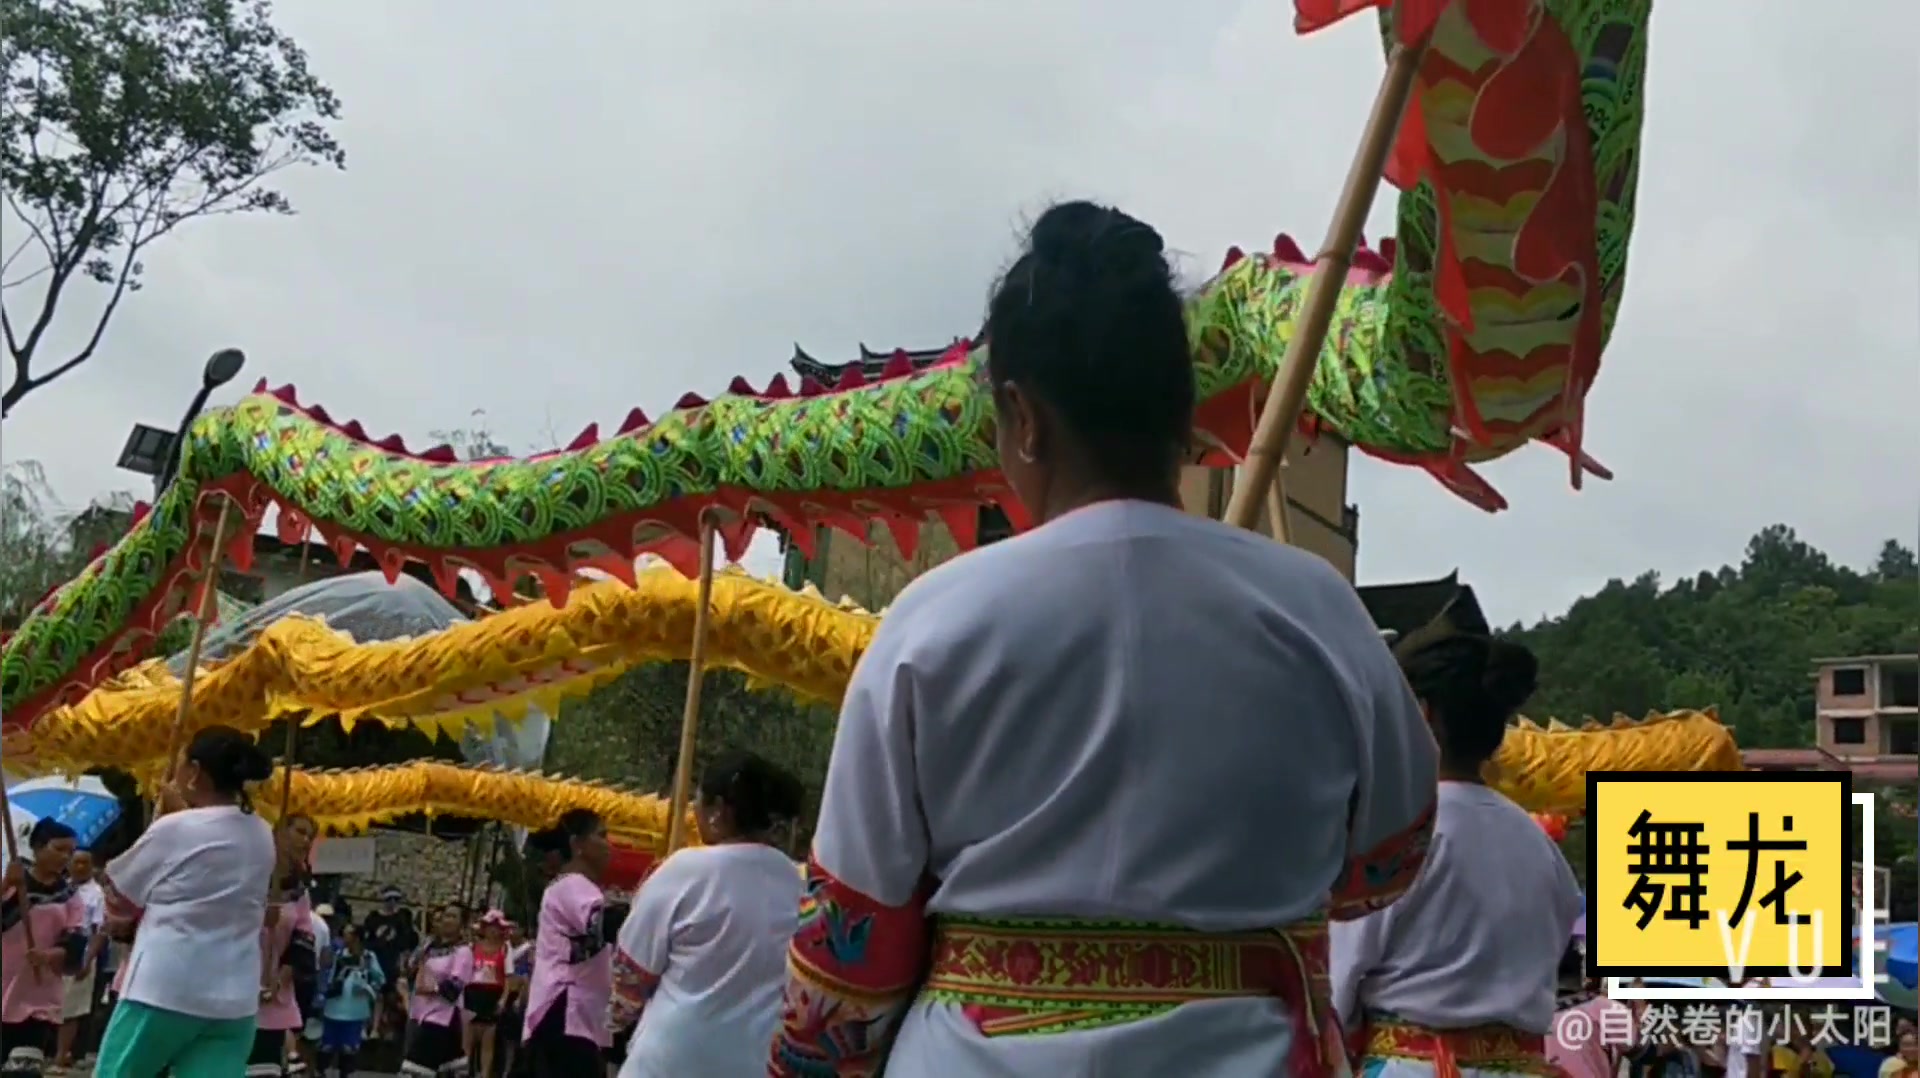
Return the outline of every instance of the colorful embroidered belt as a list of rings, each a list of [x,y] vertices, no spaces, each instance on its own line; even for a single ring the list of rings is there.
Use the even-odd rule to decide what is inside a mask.
[[[1360,1039],[1365,1057],[1418,1060],[1432,1064],[1436,1078],[1459,1078],[1463,1068],[1540,1076],[1560,1076],[1561,1070],[1547,1060],[1544,1037],[1497,1024],[1446,1030],[1431,1029],[1379,1014],[1369,1014]]]
[[[1237,933],[1206,933],[1175,927],[1126,923],[1055,920],[995,920],[942,916],[935,918],[932,964],[919,998],[959,1006],[983,1035],[1041,1034],[1110,1027],[1165,1013],[1185,1003],[1230,998],[1275,998],[1286,1007],[1295,1027],[1293,1074],[1298,1078],[1347,1075],[1347,1064],[1331,1003],[1326,922],[1319,918],[1273,930]]]

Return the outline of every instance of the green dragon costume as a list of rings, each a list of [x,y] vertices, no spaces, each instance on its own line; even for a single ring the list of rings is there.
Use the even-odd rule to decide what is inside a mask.
[[[397,437],[377,440],[264,383],[234,407],[203,414],[185,434],[178,478],[123,539],[31,611],[0,655],[0,709],[11,732],[142,657],[156,632],[190,605],[218,557],[248,563],[254,529],[271,504],[289,542],[315,529],[344,557],[363,546],[393,575],[408,558],[425,562],[449,590],[459,568],[478,570],[498,592],[526,573],[538,574],[561,603],[571,570],[595,566],[630,578],[634,555],[651,551],[686,564],[701,511],[720,509],[728,553],[738,558],[758,521],[772,521],[804,545],[819,524],[865,536],[867,519],[886,519],[907,547],[919,523],[936,514],[968,546],[978,504],[997,501],[1023,523],[996,466],[990,404],[980,385],[987,345],[977,341],[918,371],[904,360],[870,383],[855,368],[838,387],[735,384],[713,401],[690,395],[655,422],[636,411],[607,439],[592,427],[566,449],[529,458],[460,462],[445,448],[412,454]],[[1311,384],[1304,433],[1332,432],[1373,456],[1422,468],[1469,502],[1493,512],[1506,503],[1471,467],[1538,440],[1568,454],[1576,487],[1583,473],[1606,474],[1582,452],[1583,405],[1622,294],[1636,179],[1649,0],[1407,0],[1382,15],[1389,41],[1431,38],[1386,176],[1399,189],[1398,242],[1358,251]],[[1253,417],[1291,337],[1314,266],[1284,235],[1267,254],[1233,253],[1188,306],[1200,402],[1195,418],[1211,463],[1231,463],[1248,445]],[[1360,0],[1297,0],[1303,32],[1375,4]],[[226,509],[234,509],[224,552],[212,549]]]

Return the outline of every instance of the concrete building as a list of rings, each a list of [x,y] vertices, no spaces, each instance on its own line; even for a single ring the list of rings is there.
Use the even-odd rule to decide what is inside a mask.
[[[1750,749],[1742,753],[1747,768],[1762,771],[1849,771],[1864,784],[1913,784],[1920,776],[1920,656],[1910,654],[1815,659],[1815,745],[1802,748]]]
[[[1817,745],[1837,757],[1853,760],[1888,760],[1913,764],[1920,761],[1920,656],[1909,654],[1815,659]]]

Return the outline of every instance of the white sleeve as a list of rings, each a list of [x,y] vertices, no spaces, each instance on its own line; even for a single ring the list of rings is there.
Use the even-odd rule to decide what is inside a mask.
[[[1359,774],[1350,817],[1348,861],[1335,888],[1330,916],[1337,920],[1353,919],[1388,906],[1411,886],[1431,844],[1438,785],[1438,749],[1424,715],[1386,645],[1374,639],[1364,668],[1367,678],[1354,692],[1357,713],[1353,717],[1359,749]]]
[[[683,895],[688,857],[683,853],[668,858],[653,875],[644,881],[634,898],[631,909],[618,934],[618,950],[643,971],[656,977],[665,974],[671,952],[672,932]]]
[[[1361,1016],[1360,993],[1366,978],[1386,954],[1392,909],[1351,920],[1333,922],[1329,927],[1330,941],[1330,975],[1335,1009],[1344,1029],[1358,1029]]]
[[[904,907],[914,902],[927,869],[930,840],[920,801],[914,753],[915,716],[912,671],[905,657],[906,624],[883,621],[871,646],[859,660],[843,702],[830,759],[813,846],[814,863],[839,882],[888,907]]]
[[[125,851],[110,861],[104,873],[117,893],[137,908],[144,909],[149,903],[153,889],[158,885],[173,855],[172,832],[177,829],[177,817],[161,816]]]

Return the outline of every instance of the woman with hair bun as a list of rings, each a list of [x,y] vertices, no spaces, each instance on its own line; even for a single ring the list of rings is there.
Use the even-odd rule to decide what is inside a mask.
[[[1322,558],[1182,510],[1178,475],[1191,454],[1196,374],[1189,347],[1233,348],[1272,329],[1250,325],[1192,342],[1161,237],[1151,226],[1110,207],[1075,201],[1047,209],[988,300],[982,394],[995,412],[1000,471],[1037,527],[923,574],[900,595],[856,668],[840,712],[770,1075],[1057,1076],[1073,1074],[1328,1075],[1345,1068],[1323,976],[1328,922],[1389,903],[1419,868],[1435,787],[1435,750],[1417,706],[1352,587]]]
[[[1529,814],[1486,784],[1484,775],[1514,716],[1536,688],[1537,662],[1527,648],[1437,624],[1405,638],[1395,652],[1441,748],[1441,778],[1434,836],[1424,870],[1402,899],[1389,909],[1334,928],[1332,973],[1337,1006],[1369,1078],[1419,1078],[1436,1074],[1556,1073],[1544,1051],[1556,1011],[1559,967],[1584,903],[1576,879],[1558,848]],[[1526,1058],[1515,1062],[1516,1045]]]
[[[561,1078],[604,1073],[604,1056],[611,1042],[606,1023],[612,984],[611,933],[606,924],[606,899],[600,883],[611,853],[604,820],[592,810],[574,809],[563,814],[555,827],[532,837],[533,848],[565,855],[541,899],[533,965],[524,1020],[524,1060],[534,1078]]]
[[[67,867],[77,845],[74,830],[56,820],[44,817],[33,824],[28,836],[29,856],[6,866],[4,898],[0,898],[0,1059],[0,1074],[37,1074],[54,1056],[62,1022],[66,990],[63,976],[85,951],[86,906],[69,879]]]
[[[139,924],[124,971],[120,998],[104,1036],[94,1073],[115,1078],[150,1078],[170,1068],[177,1078],[230,1078],[247,1072],[261,1000],[262,931],[277,858],[273,829],[252,813],[247,787],[270,776],[271,760],[248,736],[230,727],[210,726],[197,732],[177,763],[171,783],[162,789],[154,822],[128,850],[113,860],[107,872],[122,917],[138,912]]]
[[[614,962],[615,987],[609,1023],[615,1032],[635,1029],[619,1078],[668,1078],[696,1074],[718,1078],[745,1078],[765,1074],[767,1046],[777,1025],[787,948],[797,926],[803,885],[791,859],[773,844],[780,825],[799,816],[804,796],[800,780],[757,755],[736,752],[717,761],[703,773],[695,810],[702,845],[674,852],[641,886],[620,936]]]

